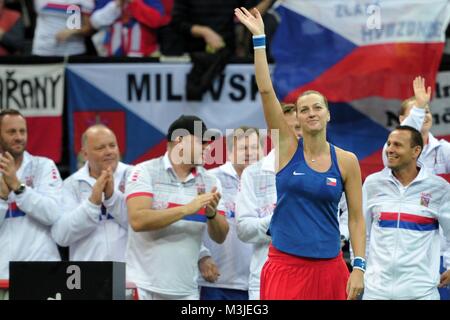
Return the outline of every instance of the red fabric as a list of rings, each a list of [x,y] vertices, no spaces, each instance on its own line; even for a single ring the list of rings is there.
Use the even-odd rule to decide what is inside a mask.
[[[151,6],[142,0],[135,0],[129,4],[128,8],[131,14],[137,21],[146,26],[150,28],[156,29],[169,23],[171,19],[171,11],[173,4],[170,3],[170,1],[161,1],[165,12],[162,14],[156,9]]]
[[[20,17],[20,13],[16,11],[7,9],[3,8],[5,9],[0,10],[0,26],[4,31],[8,31],[17,21]]]
[[[78,111],[73,113],[74,121],[73,133],[74,137],[74,152],[78,155],[81,151],[82,146],[81,143],[81,138],[86,129],[95,124],[104,124],[114,132],[116,136],[119,149],[122,155],[126,153],[126,113],[123,111]]]
[[[448,174],[438,174],[439,176],[443,178],[450,183],[450,173],[446,173]]]
[[[28,138],[27,151],[36,156],[41,156],[48,157],[58,164],[61,160],[62,152],[62,116],[44,116],[40,117],[36,116],[30,116],[26,118],[28,130]]]
[[[0,279],[0,289],[8,289],[9,287],[9,280],[7,279]]]
[[[132,44],[132,28],[129,29],[128,39],[129,39],[128,43],[122,43],[127,54],[134,54],[138,53],[147,56],[151,55],[158,47],[158,42],[156,30],[157,29],[168,24],[171,20],[171,10],[173,6],[173,1],[169,0],[160,1],[164,8],[164,12],[162,14],[157,10],[143,0],[135,0],[130,2],[127,8],[131,17],[135,19],[140,25],[140,48],[139,52],[132,52],[131,48]]]
[[[261,277],[261,300],[343,300],[347,299],[346,288],[349,275],[348,269],[343,258],[342,251],[336,258],[328,259],[311,259],[298,257],[281,252],[271,245],[270,245],[268,258],[262,270]]]
[[[436,81],[436,75],[441,59],[444,46],[444,42],[433,42],[431,43],[394,43],[362,46],[355,49],[341,60],[312,81],[290,92],[284,100],[286,102],[295,102],[300,93],[313,89],[318,91],[327,97],[328,101],[348,102],[373,96],[395,99],[413,96],[411,82],[417,74],[426,78],[429,85],[434,89]],[[346,81],[341,81],[344,74]]]

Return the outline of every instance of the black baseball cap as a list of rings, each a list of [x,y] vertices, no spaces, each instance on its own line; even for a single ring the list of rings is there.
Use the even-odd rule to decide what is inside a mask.
[[[192,115],[182,115],[172,123],[169,127],[167,135],[167,140],[171,141],[177,137],[181,136],[192,135],[198,136],[200,138],[205,142],[207,141],[205,138],[205,132],[208,130],[202,119],[196,116]]]

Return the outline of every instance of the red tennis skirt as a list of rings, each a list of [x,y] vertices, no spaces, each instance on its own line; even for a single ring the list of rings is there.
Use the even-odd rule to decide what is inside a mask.
[[[349,273],[348,269],[344,260],[342,252],[336,257],[331,259],[316,259],[299,257],[284,253],[270,245],[268,259],[264,265],[261,274],[261,300],[344,300],[347,298],[346,289]]]

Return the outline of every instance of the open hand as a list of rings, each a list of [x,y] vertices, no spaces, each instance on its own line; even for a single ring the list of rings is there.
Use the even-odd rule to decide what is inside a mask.
[[[413,84],[414,93],[416,102],[417,103],[417,107],[421,108],[425,108],[428,104],[430,100],[431,96],[431,89],[430,85],[426,90],[425,87],[425,80],[423,77],[419,76],[414,79]]]
[[[214,50],[216,50],[220,49],[225,46],[225,43],[222,37],[216,32],[212,29],[208,27],[205,27],[204,38],[206,44]]]
[[[351,273],[347,283],[347,300],[357,300],[362,293],[364,288],[364,274],[361,270],[357,269],[354,269]]]
[[[261,15],[258,10],[254,8],[249,11],[246,8],[243,7],[239,8],[235,8],[235,15],[242,24],[244,24],[253,35],[263,35],[264,33],[264,24]]]

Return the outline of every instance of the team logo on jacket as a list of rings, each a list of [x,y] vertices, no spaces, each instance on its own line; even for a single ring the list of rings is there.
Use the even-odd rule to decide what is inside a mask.
[[[57,170],[56,168],[52,168],[51,172],[52,178],[53,180],[57,180],[59,175]]]
[[[226,212],[225,213],[226,217],[231,219],[234,218],[235,218],[235,203],[233,202],[226,202],[225,205]]]
[[[131,177],[131,181],[135,182],[136,180],[137,182],[140,172],[141,171],[137,170],[133,172]]]
[[[206,185],[203,183],[198,182],[197,184],[196,182],[197,195],[200,195],[206,193]]]
[[[34,181],[34,176],[28,176],[26,177],[25,178],[25,182],[26,186],[33,188],[34,186],[33,179]]]
[[[335,186],[337,185],[337,181],[336,178],[332,178],[328,177],[326,179],[326,185],[331,186]]]
[[[225,214],[226,218],[233,219],[235,218],[235,211],[234,211],[228,210],[230,211],[226,211]]]
[[[421,193],[420,204],[423,206],[428,207],[429,205],[429,203],[431,199],[431,194],[427,193]]]

